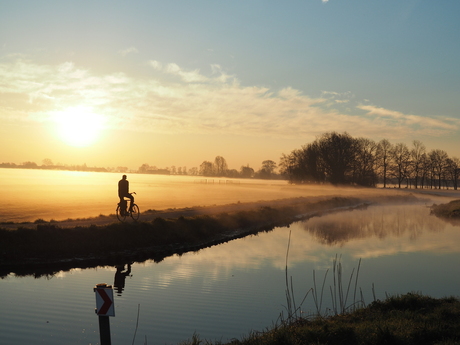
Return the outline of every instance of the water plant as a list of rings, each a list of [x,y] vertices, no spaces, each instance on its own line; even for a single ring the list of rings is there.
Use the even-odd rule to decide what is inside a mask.
[[[444,204],[437,205],[435,204],[431,206],[431,213],[439,217],[445,218],[449,218],[460,219],[460,200],[453,200],[448,203]]]
[[[308,296],[313,290],[313,288],[309,289],[304,296],[301,303],[297,307],[295,300],[294,286],[293,284],[292,277],[293,276],[289,277],[288,272],[288,262],[289,254],[291,239],[291,232],[290,230],[288,241],[286,254],[285,265],[285,280],[286,288],[285,292],[286,296],[286,306],[285,308],[287,312],[287,317],[285,320],[282,313],[279,318],[284,322],[290,323],[297,319],[301,317],[301,307]]]
[[[233,345],[288,345],[315,344],[319,345],[392,344],[404,345],[435,344],[459,344],[460,334],[460,299],[452,297],[447,297],[438,299],[414,293],[409,293],[404,295],[392,296],[383,301],[374,301],[369,305],[344,314],[313,318],[300,318],[294,322],[278,324],[271,329],[264,332],[252,332],[240,340],[233,339],[224,344]],[[212,342],[203,340],[195,333],[192,339],[180,344],[185,345],[211,344],[222,345],[222,341]]]
[[[344,314],[366,306],[361,287],[358,294],[358,280],[361,263],[361,259],[359,259],[357,269],[353,268],[348,280],[345,280],[341,256],[336,255],[332,262],[332,275],[333,283],[329,287],[332,306],[323,310],[323,300],[325,292],[327,279],[330,269],[326,270],[320,287],[318,286],[316,276],[316,271],[313,269],[313,286],[308,290],[299,304],[296,303],[292,277],[289,277],[288,270],[288,261],[291,237],[290,231],[287,248],[285,269],[286,299],[286,304],[287,318],[283,314],[279,317],[283,322],[292,323],[303,317],[302,306],[310,294],[316,309],[316,313],[311,316],[316,317],[323,317]],[[353,298],[350,303],[350,299],[353,290]]]

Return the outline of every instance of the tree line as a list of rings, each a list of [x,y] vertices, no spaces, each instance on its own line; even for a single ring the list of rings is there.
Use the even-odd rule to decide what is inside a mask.
[[[312,142],[281,156],[278,166],[273,160],[264,160],[259,170],[255,170],[248,165],[241,166],[239,170],[229,168],[225,159],[221,156],[216,156],[214,161],[204,161],[197,167],[190,168],[173,166],[164,168],[158,168],[145,163],[136,170],[132,171],[126,167],[108,168],[89,167],[84,164],[80,166],[64,166],[60,164],[54,165],[50,159],[44,159],[42,166],[32,162],[25,162],[19,165],[12,163],[1,163],[0,168],[54,169],[61,170],[96,171],[134,172],[150,174],[195,175],[214,177],[275,179],[285,179],[294,184],[313,183],[329,183],[337,185],[354,185],[374,187],[381,182],[386,189],[390,184],[402,188],[451,188],[458,189],[458,181],[460,177],[460,160],[455,157],[450,157],[445,151],[437,149],[428,151],[423,143],[417,140],[413,141],[411,146],[401,143],[392,144],[386,138],[378,142],[362,137],[354,138],[347,133],[328,132],[323,134]]]
[[[79,165],[64,165],[59,163],[54,165],[49,158],[46,158],[41,165],[38,164],[32,161],[27,161],[20,164],[13,163],[7,162],[0,163],[0,168],[23,169],[34,169],[53,170],[76,171],[99,172],[105,172],[109,171],[108,169],[101,167],[87,166],[86,163]]]
[[[199,167],[199,169],[194,171],[196,175],[209,176],[221,177],[240,178],[257,178],[268,179],[281,178],[275,172],[277,165],[274,161],[270,160],[264,160],[260,169],[256,171],[248,165],[240,167],[240,170],[233,169],[229,169],[226,160],[221,156],[216,156],[213,162],[204,160]]]
[[[60,163],[54,164],[50,158],[44,158],[41,165],[31,161],[24,162],[20,164],[12,163],[0,163],[0,168],[34,169],[55,170],[83,171],[94,172],[110,172],[151,174],[174,175],[184,175],[218,177],[243,178],[255,178],[270,179],[283,178],[278,174],[276,174],[275,170],[277,166],[275,162],[271,160],[266,160],[262,162],[262,167],[256,171],[248,165],[241,166],[240,170],[233,169],[229,169],[225,159],[221,156],[217,156],[213,162],[209,161],[205,161],[198,167],[194,167],[189,169],[185,166],[173,166],[161,168],[144,163],[137,170],[132,170],[125,166],[109,167],[108,168],[87,166],[86,163],[81,165],[64,165]]]
[[[328,132],[321,135],[316,140],[297,149],[288,154],[283,154],[279,162],[280,173],[286,177],[290,183],[324,183],[367,186],[375,186],[381,182],[385,188],[390,184],[395,184],[399,188],[403,187],[412,188],[447,188],[452,187],[457,190],[460,171],[460,160],[455,157],[450,158],[445,151],[437,149],[428,151],[422,142],[415,139],[410,147],[403,143],[391,144],[386,138],[378,142],[365,138],[354,138],[347,133]]]

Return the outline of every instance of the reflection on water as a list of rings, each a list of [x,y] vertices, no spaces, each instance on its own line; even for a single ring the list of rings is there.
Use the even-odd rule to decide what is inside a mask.
[[[314,218],[302,224],[303,229],[310,233],[320,243],[330,246],[346,247],[353,251],[353,256],[362,258],[377,257],[399,253],[423,252],[440,253],[458,253],[460,249],[460,227],[448,223],[430,214],[429,208],[421,206],[408,205],[404,206],[391,206],[371,207],[366,211],[350,212],[332,215],[322,218]]]
[[[418,291],[436,297],[459,295],[460,277],[459,259],[460,227],[449,224],[429,215],[429,209],[424,206],[370,207],[366,210],[339,213],[295,223],[288,228],[280,228],[191,253],[169,257],[158,263],[151,261],[91,269],[62,272],[48,279],[41,278],[8,276],[0,281],[1,292],[0,310],[7,311],[0,314],[0,330],[4,344],[36,343],[57,344],[96,344],[99,339],[97,317],[94,313],[95,308],[93,286],[98,283],[114,281],[116,317],[111,318],[112,340],[114,344],[131,343],[136,325],[138,308],[140,304],[139,326],[136,343],[173,344],[190,338],[195,331],[203,338],[225,342],[248,334],[251,329],[264,330],[275,322],[286,305],[285,288],[286,253],[289,236],[291,236],[288,266],[289,274],[292,278],[296,301],[300,302],[307,290],[313,286],[312,271],[322,278],[337,254],[341,257],[345,278],[362,258],[358,283],[363,292],[365,303],[373,300],[372,286],[374,285],[376,297],[382,299],[387,295]],[[307,299],[301,308],[307,314],[315,311],[314,301]],[[331,302],[325,294],[323,304],[327,306]],[[326,283],[327,292],[332,283],[329,279]]]
[[[119,295],[120,297],[125,287],[126,277],[131,275],[131,263],[130,263],[126,265],[117,265],[115,274],[114,283],[115,292]],[[127,266],[127,267],[125,271],[125,266]]]
[[[321,243],[332,245],[342,245],[352,240],[373,237],[384,239],[389,236],[400,237],[407,236],[414,241],[423,234],[427,232],[438,232],[443,230],[446,225],[442,220],[430,215],[418,205],[401,207],[397,206],[390,206],[370,207],[368,211],[364,212],[346,212],[321,218],[314,218],[304,223],[305,230],[311,233]]]

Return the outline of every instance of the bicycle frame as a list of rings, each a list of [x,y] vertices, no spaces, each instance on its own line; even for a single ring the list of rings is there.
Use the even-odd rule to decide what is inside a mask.
[[[135,221],[137,221],[140,215],[140,211],[138,205],[134,203],[133,202],[132,209],[133,210],[128,210],[128,204],[129,198],[128,200],[124,198],[118,204],[116,210],[116,215],[119,221],[124,222],[126,218],[126,217],[130,217]],[[133,193],[129,193],[132,194],[136,194],[134,191]]]

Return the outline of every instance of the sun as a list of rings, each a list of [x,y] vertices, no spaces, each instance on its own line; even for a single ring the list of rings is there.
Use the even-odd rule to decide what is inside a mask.
[[[55,115],[56,128],[58,136],[67,144],[74,147],[86,147],[92,145],[99,139],[104,123],[104,116],[94,113],[91,109],[84,107],[75,107],[73,108],[69,108],[64,111],[57,112]]]

